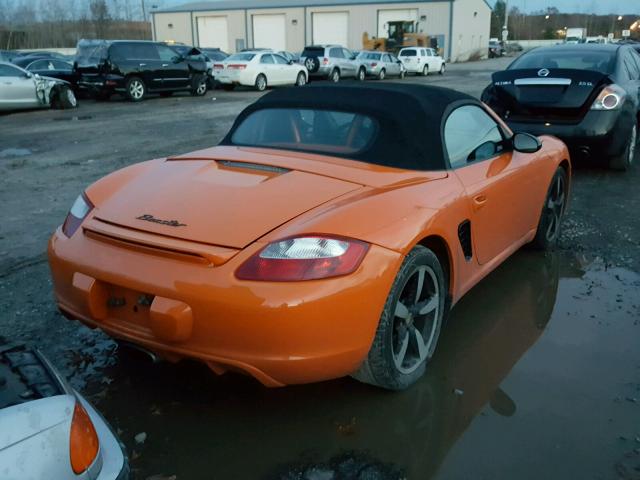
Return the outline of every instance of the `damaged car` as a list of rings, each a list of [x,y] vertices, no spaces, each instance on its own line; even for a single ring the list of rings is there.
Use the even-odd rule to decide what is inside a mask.
[[[34,74],[15,65],[0,61],[0,111],[4,111],[50,107],[58,109],[65,109],[76,108],[78,104],[76,97],[69,83],[63,80]]]

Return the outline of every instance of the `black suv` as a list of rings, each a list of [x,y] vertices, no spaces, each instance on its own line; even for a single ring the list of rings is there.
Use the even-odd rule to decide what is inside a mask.
[[[204,61],[195,61],[191,58],[187,59],[168,46],[157,42],[141,41],[79,40],[77,47],[74,68],[80,76],[78,83],[81,89],[86,89],[99,99],[108,99],[114,92],[123,93],[130,101],[140,101],[149,93],[156,92],[163,96],[168,96],[177,91],[190,91],[192,95],[200,96],[206,94],[207,68]]]

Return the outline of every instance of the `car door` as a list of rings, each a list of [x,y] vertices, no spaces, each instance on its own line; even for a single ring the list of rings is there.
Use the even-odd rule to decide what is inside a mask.
[[[634,103],[636,108],[636,112],[640,111],[640,55],[635,52],[631,49],[627,49],[622,60],[624,72],[625,71],[627,80],[624,86],[634,100]]]
[[[155,45],[151,43],[135,42],[127,44],[125,51],[126,61],[131,67],[131,71],[142,79],[150,90],[155,90],[162,89],[164,77],[163,63],[160,59]]]
[[[482,265],[491,261],[531,231],[532,225],[536,225],[542,206],[543,198],[538,200],[541,191],[546,192],[546,185],[541,189],[541,179],[529,171],[536,154],[525,154],[514,151],[506,134],[494,119],[480,106],[468,104],[457,108],[447,118],[444,129],[445,144],[451,168],[464,187],[469,205],[472,238],[477,261]]]
[[[281,83],[279,77],[276,64],[272,54],[262,54],[260,60],[260,69],[267,78],[267,85],[277,85]]]
[[[189,88],[191,79],[189,67],[188,63],[184,57],[174,50],[164,45],[154,45],[160,62],[160,75],[162,79],[162,89],[178,89]]]
[[[356,76],[356,62],[354,58],[356,56],[349,50],[343,48],[344,61],[345,69],[345,76],[354,77]]]
[[[393,57],[389,54],[384,54],[383,57],[388,74],[391,75],[396,76],[400,74],[398,64],[394,61],[394,57]]]
[[[33,108],[41,105],[37,97],[34,79],[26,72],[10,65],[0,65],[0,110],[6,110],[24,108]]]
[[[285,57],[278,54],[273,54],[272,56],[275,62],[275,69],[277,69],[278,74],[278,78],[279,84],[293,84],[295,83],[298,71],[298,68],[293,66],[289,64],[289,61]]]

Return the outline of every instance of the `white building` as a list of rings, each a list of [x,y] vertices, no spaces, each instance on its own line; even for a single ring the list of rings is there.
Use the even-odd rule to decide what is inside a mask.
[[[435,39],[449,61],[463,61],[475,54],[486,56],[489,38],[491,9],[486,0],[290,0],[213,0],[186,4],[152,12],[153,36],[156,41],[174,41],[202,47],[216,47],[228,52],[238,51],[244,48],[270,48],[300,53],[306,45],[331,43],[340,44],[354,50],[362,49],[362,36],[365,31],[372,37],[386,37],[388,21],[411,20],[418,22],[418,31]]]

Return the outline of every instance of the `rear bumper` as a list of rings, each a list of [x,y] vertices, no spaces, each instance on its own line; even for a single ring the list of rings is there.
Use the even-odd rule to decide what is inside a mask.
[[[631,114],[625,110],[611,111],[596,111],[590,110],[578,124],[535,123],[506,121],[512,130],[527,132],[538,136],[543,135],[553,135],[564,141],[574,156],[615,156],[623,153],[626,147],[626,143],[633,124]]]
[[[93,94],[97,94],[115,91],[125,91],[125,81],[124,77],[116,75],[101,75],[99,76],[81,76],[78,82],[78,87],[81,89]]]
[[[72,238],[66,238],[58,229],[49,242],[49,257],[56,301],[66,315],[90,326],[100,328],[114,337],[129,341],[170,360],[188,357],[203,361],[216,373],[234,370],[248,373],[268,387],[319,381],[348,375],[357,369],[367,354],[374,336],[383,306],[402,258],[398,253],[372,245],[359,269],[351,275],[325,280],[302,282],[251,282],[236,279],[234,273],[238,266],[263,246],[257,243],[240,252],[225,263],[216,267],[154,255],[112,245],[85,236],[80,228]],[[109,292],[125,290],[131,293],[120,306],[107,308],[114,294]],[[155,296],[151,306],[143,306],[135,301],[142,295]],[[157,299],[165,308],[158,314]]]

